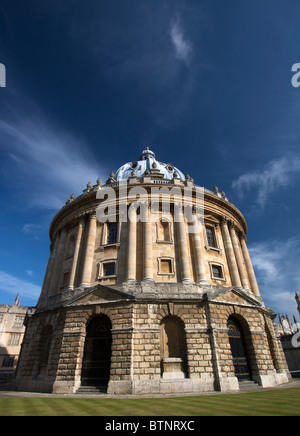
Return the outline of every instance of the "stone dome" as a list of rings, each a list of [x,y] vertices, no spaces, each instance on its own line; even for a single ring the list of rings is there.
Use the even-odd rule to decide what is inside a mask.
[[[142,177],[148,175],[148,174],[169,180],[173,180],[174,178],[178,178],[183,181],[185,181],[185,177],[183,173],[177,168],[172,164],[168,163],[168,164],[160,162],[156,159],[155,153],[148,148],[143,151],[141,155],[137,161],[128,162],[118,169],[114,178],[118,181],[125,180],[133,176],[138,177]]]

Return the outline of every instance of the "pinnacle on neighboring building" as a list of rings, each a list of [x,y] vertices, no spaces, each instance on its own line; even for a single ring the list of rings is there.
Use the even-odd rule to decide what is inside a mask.
[[[14,304],[16,306],[20,306],[20,294],[19,291],[15,299]]]
[[[297,306],[299,314],[300,314],[300,298],[297,292],[295,293],[295,297],[297,304]]]

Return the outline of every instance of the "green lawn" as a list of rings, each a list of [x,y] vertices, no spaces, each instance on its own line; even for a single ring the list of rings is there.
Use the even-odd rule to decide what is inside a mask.
[[[194,397],[122,399],[89,398],[25,397],[0,399],[0,416],[207,416],[247,416],[300,416],[300,388],[291,388],[279,390],[250,393],[200,396]]]

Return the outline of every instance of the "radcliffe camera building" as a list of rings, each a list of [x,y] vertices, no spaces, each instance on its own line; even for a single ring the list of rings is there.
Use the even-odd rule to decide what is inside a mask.
[[[153,152],[148,149],[143,151],[139,159],[125,164],[103,184],[99,178],[94,186],[91,182],[79,197],[72,196],[54,218],[50,227],[51,251],[41,294],[34,314],[26,317],[26,330],[16,376],[17,388],[23,390],[62,393],[89,392],[98,389],[110,394],[187,393],[215,390],[238,390],[247,382],[269,387],[288,382],[290,377],[275,323],[276,314],[265,306],[261,298],[247,246],[247,224],[242,214],[216,186],[213,192],[196,186],[192,178],[170,164],[160,163]],[[156,187],[155,202],[146,201],[140,195],[141,189],[150,196]],[[108,204],[104,209],[108,219],[105,223],[99,220],[98,212],[102,204]],[[109,195],[113,191],[116,200],[109,206]],[[170,203],[169,211],[163,206]]]

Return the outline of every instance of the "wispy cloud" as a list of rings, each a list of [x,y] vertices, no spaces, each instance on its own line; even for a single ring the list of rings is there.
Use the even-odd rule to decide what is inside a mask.
[[[7,161],[2,173],[2,177],[10,178],[10,183],[17,186],[19,191],[23,193],[23,197],[27,205],[49,209],[59,209],[73,192],[77,195],[81,194],[87,183],[91,181],[95,183],[98,177],[104,177],[108,172],[99,167],[96,160],[89,150],[88,146],[85,142],[62,130],[39,117],[34,113],[29,113],[27,118],[21,120],[17,117],[9,120],[0,120],[0,147],[6,154]],[[23,231],[28,234],[32,231],[32,224],[28,224],[23,227]]]
[[[43,230],[43,226],[38,225],[31,223],[27,224],[24,224],[22,228],[22,230],[24,234],[25,235],[33,239],[39,240],[39,233]]]
[[[252,190],[256,190],[257,194],[256,199],[256,203],[263,209],[266,205],[271,195],[275,193],[279,189],[285,188],[291,184],[296,174],[300,175],[300,157],[293,155],[274,160],[273,160],[260,170],[244,174],[232,183],[232,188],[237,192],[239,197],[242,198]]]
[[[186,37],[184,33],[181,20],[179,16],[177,15],[175,20],[172,21],[170,29],[170,34],[171,38],[175,51],[177,59],[183,61],[188,64],[191,56],[192,50],[192,44]]]
[[[0,290],[11,294],[15,296],[20,291],[20,298],[25,297],[33,299],[38,299],[41,289],[40,287],[30,282],[20,279],[2,271],[0,271]]]
[[[35,273],[34,275],[34,271],[30,270],[26,270],[26,274],[30,277],[34,277]]]
[[[300,290],[300,273],[297,262],[300,256],[300,237],[295,237],[284,241],[276,240],[272,240],[254,244],[248,248],[249,250],[257,276],[263,298],[270,307],[277,312],[283,313],[287,312],[291,317],[294,312],[296,315],[296,305],[294,296],[296,291]]]

